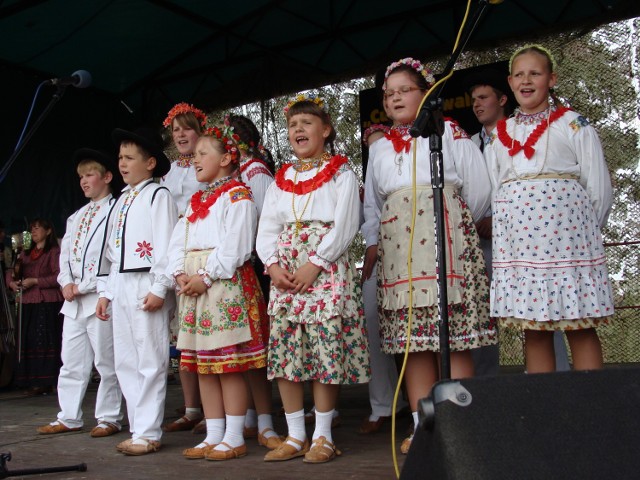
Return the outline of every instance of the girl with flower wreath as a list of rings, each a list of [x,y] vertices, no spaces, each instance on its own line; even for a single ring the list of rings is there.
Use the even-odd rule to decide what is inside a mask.
[[[367,382],[369,377],[369,358],[359,284],[354,281],[354,271],[347,249],[358,230],[359,216],[358,181],[345,156],[329,154],[326,150],[336,136],[322,98],[297,95],[285,108],[289,140],[296,158],[278,171],[275,182],[268,189],[261,216],[256,246],[272,282],[268,309],[271,321],[269,345],[268,378],[277,380],[288,426],[288,437],[278,448],[267,453],[264,461],[282,461],[304,456],[304,461],[310,463],[325,463],[341,453],[333,443],[331,424],[340,385]],[[303,388],[306,381],[311,381],[315,407],[315,426],[311,446],[306,434],[303,403]]]
[[[162,125],[171,133],[173,143],[178,153],[178,158],[172,162],[170,171],[161,179],[160,183],[168,188],[178,208],[179,217],[183,217],[193,194],[207,186],[197,180],[193,162],[195,155],[195,146],[206,125],[207,117],[203,111],[184,102],[175,105],[168,113]],[[185,412],[182,417],[163,426],[165,432],[181,431],[194,429],[194,433],[203,433],[205,429],[201,407],[201,402],[197,375],[181,368],[179,372],[181,385],[185,403]],[[177,316],[173,316],[170,327],[172,343],[176,342],[178,327]]]
[[[239,156],[237,137],[229,126],[214,127],[197,141],[194,163],[197,180],[208,185],[204,190],[196,192],[191,199],[185,215],[175,227],[170,244],[168,273],[174,276],[178,289],[178,313],[180,324],[177,347],[182,351],[181,368],[197,373],[206,421],[207,437],[195,447],[184,450],[183,455],[190,459],[227,460],[247,455],[243,434],[248,398],[247,388],[243,373],[249,370],[264,368],[266,364],[266,340],[263,336],[264,325],[268,320],[262,293],[250,260],[257,226],[257,210],[248,187],[236,178]]]
[[[601,369],[603,360],[601,346],[595,327],[607,323],[614,310],[611,286],[608,275],[601,231],[607,219],[612,203],[611,181],[597,133],[585,118],[549,99],[557,80],[556,65],[551,52],[539,45],[526,45],[511,56],[509,83],[520,106],[512,117],[497,124],[497,135],[485,149],[494,188],[493,211],[493,279],[491,287],[492,316],[499,317],[502,325],[524,329],[526,370],[530,373],[555,371],[553,333],[557,330],[564,331],[571,349],[574,370]]]
[[[237,172],[241,181],[245,183],[251,190],[258,213],[259,219],[267,189],[274,180],[271,165],[266,162],[270,159],[261,143],[261,136],[256,126],[250,119],[242,115],[232,114],[225,117],[225,124],[231,126],[238,137],[238,146],[240,154],[239,168]],[[267,379],[266,364],[264,369],[253,369],[247,372],[247,380],[250,392],[249,405],[245,419],[244,438],[257,437],[259,444],[273,450],[283,441],[273,428],[272,407],[272,383]],[[270,280],[264,271],[264,266],[258,257],[254,253],[252,260],[265,300],[268,301]],[[264,336],[268,337],[268,323],[264,323]]]
[[[364,201],[365,222],[362,228],[367,247],[363,275],[364,280],[369,278],[377,261],[379,319],[382,351],[388,354],[404,354],[407,341],[407,325],[411,321],[410,346],[405,372],[405,384],[415,427],[418,422],[418,400],[428,395],[433,384],[438,380],[439,324],[435,250],[429,140],[424,138],[412,139],[409,130],[417,114],[421,100],[435,80],[429,68],[413,58],[405,58],[391,64],[386,70],[382,89],[386,112],[393,122],[392,130],[370,146]],[[455,122],[446,119],[442,141],[446,237],[443,249],[446,254],[452,379],[473,376],[471,349],[497,343],[496,323],[489,318],[489,285],[483,257],[474,223],[481,219],[490,204],[490,183],[485,163],[480,152],[467,135]],[[414,235],[412,268],[413,302],[411,320],[409,313],[407,249],[411,234],[413,189],[412,184],[414,149],[417,156],[416,175],[417,215]],[[403,441],[401,451],[406,454],[412,442],[413,434]]]

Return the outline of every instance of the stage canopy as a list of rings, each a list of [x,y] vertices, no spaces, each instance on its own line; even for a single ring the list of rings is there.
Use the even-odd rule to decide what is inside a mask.
[[[373,73],[391,61],[409,55],[428,60],[450,52],[467,4],[464,0],[313,0],[244,0],[227,2],[206,0],[4,0],[0,2],[0,70],[3,119],[0,140],[0,167],[6,162],[15,146],[38,84],[44,79],[69,76],[78,69],[88,70],[94,81],[87,89],[68,87],[64,97],[53,109],[0,186],[0,219],[12,228],[35,215],[48,216],[58,225],[82,202],[70,158],[73,151],[82,146],[102,147],[111,145],[109,134],[114,126],[129,128],[144,122],[159,126],[170,106],[183,100],[207,109],[225,108]],[[505,41],[579,28],[587,31],[602,24],[640,15],[640,3],[636,0],[508,0],[489,7],[467,49],[486,49]],[[43,110],[56,88],[44,87],[34,108],[34,118]],[[484,2],[473,1],[471,15]]]
[[[6,0],[0,3],[0,61],[7,66],[44,78],[68,76],[79,68],[89,71],[93,77],[93,88],[118,98],[132,107],[153,111],[150,105],[160,102],[159,109],[164,112],[167,105],[186,100],[208,108],[227,107],[368,74],[400,56],[411,55],[427,58],[450,51],[467,4],[464,0],[405,0],[394,2],[387,0],[245,0],[224,2],[207,0],[178,1],[160,0]],[[474,48],[504,39],[582,26],[590,28],[598,24],[637,15],[640,10],[637,0],[508,0],[490,6],[470,45]],[[472,4],[471,13],[483,2],[475,0]]]

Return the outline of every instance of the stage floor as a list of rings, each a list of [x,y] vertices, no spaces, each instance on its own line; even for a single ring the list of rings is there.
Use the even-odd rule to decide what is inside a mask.
[[[97,384],[91,383],[84,402],[84,431],[53,435],[39,435],[35,428],[54,420],[59,409],[56,395],[37,397],[25,397],[21,391],[0,390],[0,453],[11,452],[13,459],[6,464],[9,472],[30,468],[55,467],[87,463],[87,472],[52,473],[38,478],[65,479],[207,479],[304,479],[390,479],[395,477],[391,446],[391,422],[387,422],[378,433],[364,436],[357,434],[357,428],[369,411],[366,385],[342,387],[339,409],[341,417],[341,426],[333,430],[334,441],[344,454],[330,463],[318,465],[304,464],[301,458],[285,462],[265,463],[263,459],[266,449],[258,445],[256,439],[247,439],[248,455],[240,459],[218,462],[185,459],[181,454],[183,449],[194,446],[204,437],[185,432],[168,433],[163,436],[160,452],[138,457],[125,456],[115,450],[115,445],[128,437],[128,429],[114,436],[103,438],[90,438],[89,431],[96,424],[92,416]],[[180,384],[169,385],[165,410],[165,421],[178,418],[176,410],[183,403]],[[405,457],[399,453],[399,447],[409,428],[410,415],[397,418],[396,446],[400,469]],[[275,428],[280,433],[285,433],[285,419],[274,414]],[[279,398],[274,387],[274,411],[280,408]],[[308,435],[312,435],[312,426],[308,427]],[[309,397],[307,404],[312,405]]]

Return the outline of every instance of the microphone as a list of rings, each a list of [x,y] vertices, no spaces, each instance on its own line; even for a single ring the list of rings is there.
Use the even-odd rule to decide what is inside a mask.
[[[85,88],[91,85],[92,79],[91,75],[88,71],[84,70],[76,70],[71,76],[67,77],[63,77],[50,79],[46,81],[47,84],[57,86],[66,86],[70,85],[79,88]]]

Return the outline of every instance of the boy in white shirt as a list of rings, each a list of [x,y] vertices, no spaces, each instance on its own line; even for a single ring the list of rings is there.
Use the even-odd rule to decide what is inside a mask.
[[[89,203],[70,216],[67,221],[66,231],[61,244],[59,282],[65,300],[61,312],[65,315],[62,342],[62,362],[58,382],[58,398],[61,410],[56,421],[36,429],[41,434],[53,434],[79,430],[83,427],[82,402],[90,379],[93,363],[100,375],[100,382],[96,396],[95,417],[98,423],[91,431],[91,437],[103,437],[118,433],[121,429],[120,421],[122,417],[121,406],[122,395],[115,372],[113,346],[113,328],[111,321],[103,322],[96,317],[95,312],[98,295],[96,290],[98,262],[108,214],[116,201],[111,192],[115,182],[116,159],[100,151],[84,148],[74,152],[74,160],[85,197],[89,198]]]
[[[110,214],[100,261],[98,289],[100,296],[96,311],[98,318],[105,320],[109,318],[108,307],[112,301],[114,332],[114,349],[116,370],[126,401],[132,438],[119,443],[116,448],[126,455],[143,455],[160,449],[161,430],[166,390],[166,374],[169,358],[169,315],[175,301],[174,294],[166,295],[172,287],[172,280],[166,276],[167,249],[173,228],[177,220],[177,208],[168,189],[153,182],[153,178],[165,175],[170,170],[170,162],[163,152],[161,136],[148,129],[141,128],[133,132],[117,129],[111,135],[119,147],[119,170],[127,186]]]

